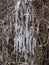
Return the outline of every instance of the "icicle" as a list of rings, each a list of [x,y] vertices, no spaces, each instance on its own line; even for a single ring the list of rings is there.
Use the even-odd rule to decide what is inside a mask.
[[[14,53],[16,51],[17,53],[18,46],[17,42],[18,43],[16,36],[14,39]]]
[[[22,1],[18,1],[16,5],[15,6],[15,11],[16,17],[16,21],[17,23],[18,15],[19,7],[21,2]]]
[[[29,16],[28,7],[27,10],[25,14],[24,14],[26,18],[25,24],[26,26],[26,31],[25,32],[26,36],[26,40],[27,48],[27,53],[28,51],[28,43],[29,39],[28,41],[29,34],[28,27],[29,20],[28,22]]]
[[[33,41],[32,50],[33,56],[34,54],[34,49],[36,46],[36,41],[35,37],[33,37]]]
[[[25,0],[25,3],[28,3],[27,0]]]
[[[37,35],[39,32],[39,21],[37,20],[36,19],[37,23]]]
[[[18,20],[18,11],[19,11],[20,3],[21,3],[21,1],[17,1],[16,5],[15,5],[15,13],[16,15],[15,16],[16,21],[14,25],[15,26],[15,31],[17,33],[17,29],[19,29],[19,26],[17,25],[17,20]],[[19,41],[19,38],[16,37],[16,34],[14,39],[14,49],[16,47],[16,52],[18,48],[17,47],[18,47],[18,41]],[[15,50],[15,49],[14,50]]]
[[[21,1],[18,1],[16,5],[15,6],[15,15],[16,13],[15,17],[16,21],[14,25],[15,27],[15,32],[16,32],[18,27],[19,27],[17,24],[18,17],[18,13]]]
[[[25,14],[24,14],[26,18],[25,25],[26,23],[26,30],[28,30],[28,24],[29,20],[28,22],[29,16],[28,7],[27,10]]]

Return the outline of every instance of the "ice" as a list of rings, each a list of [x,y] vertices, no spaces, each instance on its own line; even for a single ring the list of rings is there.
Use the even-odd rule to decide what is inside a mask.
[[[27,10],[25,14],[24,14],[26,18],[25,25],[26,23],[26,30],[28,30],[28,24],[29,20],[28,22],[29,16],[29,12],[27,7]]]
[[[33,35],[30,34],[31,29],[30,31],[28,29],[29,26],[28,26],[28,23],[31,22],[29,21],[30,13],[29,13],[29,7],[26,7],[26,4],[25,3],[27,3],[27,0],[25,0],[25,3],[20,1],[17,1],[16,5],[15,5],[15,20],[17,21],[15,23],[14,26],[15,26],[15,32],[16,34],[15,34],[15,38],[14,38],[14,50],[16,50],[17,51],[18,50],[18,42],[19,42],[19,52],[21,52],[22,51],[22,57],[24,52],[25,64],[27,62],[28,56],[27,56],[27,53],[32,52],[33,55],[34,57],[34,49],[36,45],[36,39],[35,40],[34,33],[32,33]],[[25,21],[23,22],[23,19],[21,19],[21,21],[20,22],[18,16],[19,12],[18,12],[20,7],[20,4],[22,4],[23,5],[23,9],[24,9],[24,14],[22,12],[20,12],[23,15],[25,16]],[[25,27],[24,30],[23,30],[23,24],[20,25],[20,23],[22,23],[22,22],[25,23]],[[25,37],[26,37],[26,47],[25,47]],[[33,65],[34,59],[32,60],[32,65]],[[31,39],[33,42],[32,42],[32,46],[31,46]],[[21,18],[23,18],[23,16],[20,16]],[[29,51],[28,51],[28,47],[29,47]],[[30,3],[32,0],[30,0]],[[22,31],[23,31],[23,34],[22,34]],[[32,47],[32,50],[31,50],[31,47]],[[19,31],[17,32],[17,30]],[[22,48],[22,46],[24,47]],[[18,22],[19,21],[19,23]],[[19,29],[21,29],[19,30]],[[38,31],[38,29],[37,30]],[[32,39],[32,38],[34,38]],[[24,44],[22,45],[22,44]],[[33,18],[34,19],[34,18]],[[19,25],[18,25],[19,24]],[[34,31],[34,30],[33,30]],[[18,33],[18,34],[17,34]],[[27,47],[27,48],[26,47]]]

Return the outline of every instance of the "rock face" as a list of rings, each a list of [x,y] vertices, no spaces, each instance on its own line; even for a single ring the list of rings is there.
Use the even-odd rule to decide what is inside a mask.
[[[48,65],[49,63],[49,1],[47,0],[0,0],[0,62],[1,60],[0,64],[3,65]]]
[[[5,1],[1,0],[0,3],[0,52],[2,56],[3,61],[2,59],[2,61],[3,65],[6,64],[4,65],[8,65],[6,63],[9,61],[7,60],[9,56],[9,54],[13,51],[14,47],[13,44],[14,46],[13,37],[13,30],[14,16],[13,12],[14,8],[14,2],[9,0],[3,0]],[[10,49],[10,50],[9,51],[9,49]]]

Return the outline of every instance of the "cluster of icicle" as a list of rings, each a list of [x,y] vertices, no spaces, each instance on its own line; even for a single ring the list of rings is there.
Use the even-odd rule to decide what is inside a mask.
[[[24,0],[24,1],[18,0],[15,6],[15,23],[14,26],[15,26],[14,51],[16,51],[16,54],[17,52],[21,52],[22,51],[22,58],[24,56],[25,59],[25,62],[27,60],[27,53],[32,52],[32,54],[34,54],[34,48],[36,44],[36,39],[34,37],[30,36],[31,31],[28,30],[28,28],[29,26],[28,26],[28,23],[29,23],[29,17],[30,17],[29,8],[28,7],[26,7],[27,0]],[[25,27],[23,28],[23,24],[21,26],[20,24],[22,21],[19,20],[18,16],[19,16],[19,12],[20,10],[19,9],[20,9],[20,4],[22,4],[23,7],[25,11],[25,13],[22,12],[22,16],[24,15],[25,16]],[[32,0],[30,0],[31,2]],[[20,22],[18,23],[18,21]],[[33,44],[31,45],[31,43]],[[33,47],[31,48],[31,46]],[[23,53],[25,54],[23,55]],[[33,49],[31,50],[31,49]],[[25,9],[26,9],[26,10]],[[23,17],[22,17],[23,18]],[[23,32],[23,33],[22,33]],[[30,36],[30,37],[29,36]],[[19,49],[19,50],[18,50]],[[29,50],[28,50],[29,49]],[[32,62],[33,62],[33,61]],[[33,64],[32,65],[33,65]]]

